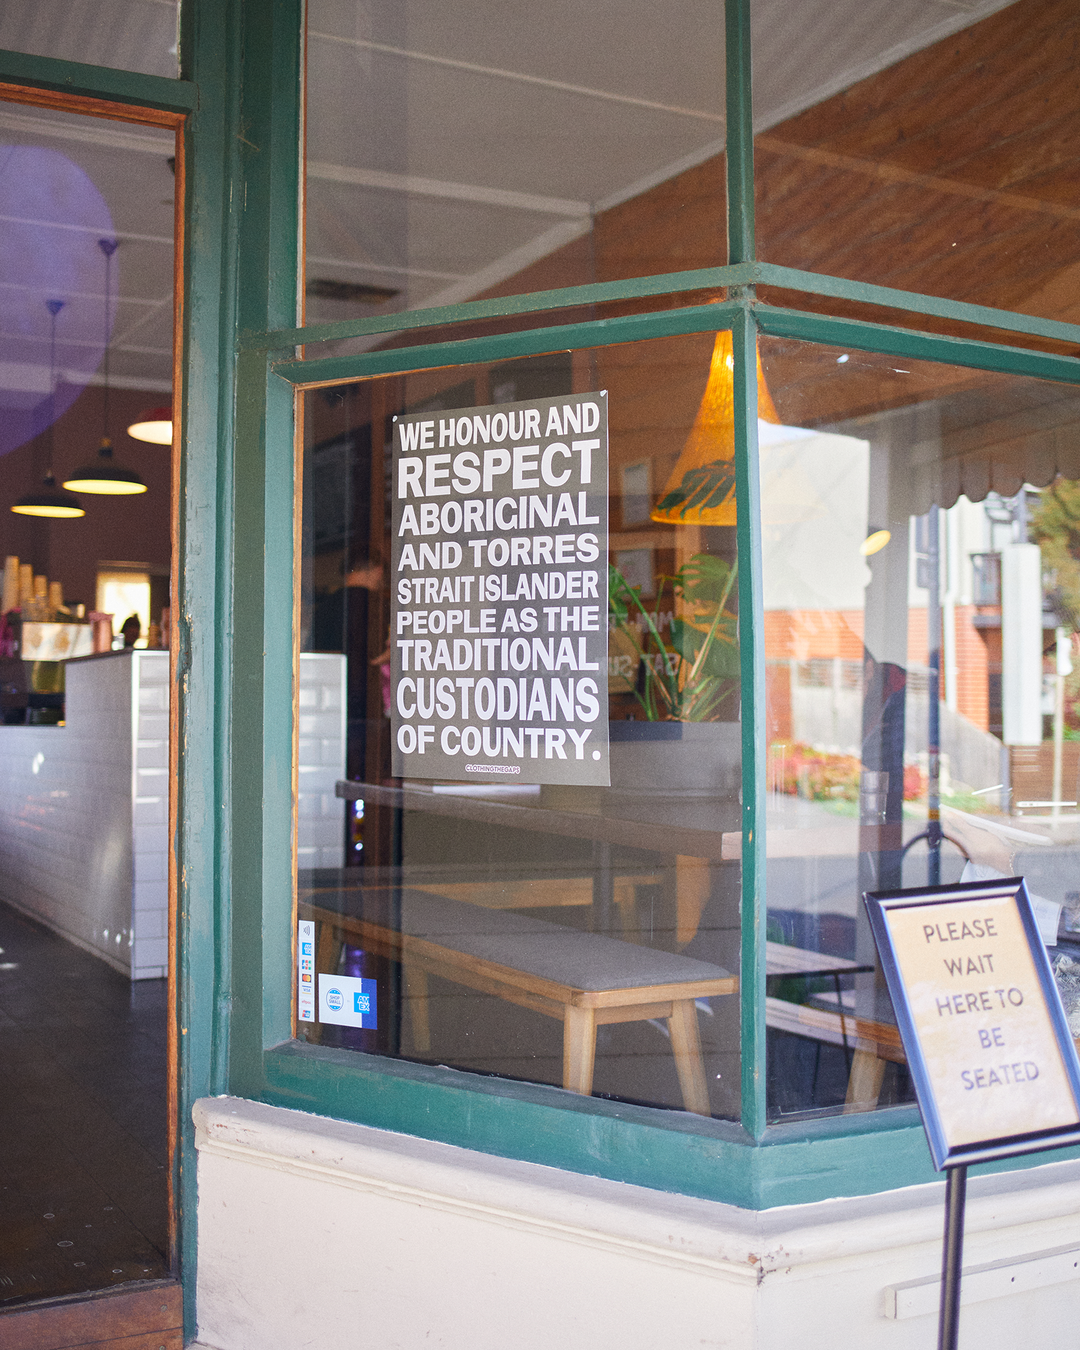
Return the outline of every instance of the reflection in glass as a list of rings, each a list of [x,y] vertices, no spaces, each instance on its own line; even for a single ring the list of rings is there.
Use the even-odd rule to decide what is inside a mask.
[[[1080,399],[1068,386],[775,340],[763,340],[764,367],[784,426],[761,426],[763,573],[768,702],[769,1096],[773,1116],[824,1109],[863,1110],[910,1099],[910,1083],[860,901],[862,891],[1025,874],[1057,963],[1071,960],[1069,932],[1058,941],[1059,916],[1076,911],[1078,717],[1070,693],[1076,563],[1070,551],[1080,458],[1075,448]]]
[[[0,12],[0,49],[171,78],[178,76],[177,41],[179,0],[6,0]]]
[[[502,13],[457,0],[438,6],[349,0],[315,0],[308,6],[307,149],[307,322],[313,323],[723,263],[723,22],[714,5],[695,0],[672,11],[630,0],[593,7],[560,3]]]
[[[738,1002],[731,970],[738,966],[740,754],[735,528],[656,521],[649,514],[692,429],[708,383],[714,336],[709,334],[363,382],[306,395],[304,468],[299,841],[299,1034],[308,1040],[709,1115],[738,1116]],[[527,782],[528,757],[520,775],[499,782],[401,779],[391,773],[391,599],[399,584],[390,574],[393,417],[403,413],[430,413],[435,429],[448,411],[607,390],[610,456],[609,539],[600,542],[611,570],[605,717],[611,742],[611,787]],[[457,571],[470,573],[468,547]],[[497,630],[510,606],[498,606]]]
[[[1080,86],[1076,66],[1077,9],[1069,0],[979,0],[960,6],[899,4],[886,7],[802,5],[792,14],[765,0],[755,0],[755,164],[758,243],[761,257],[771,263],[1073,322],[1080,292],[1072,235],[1075,228],[1076,122],[1080,112]]]

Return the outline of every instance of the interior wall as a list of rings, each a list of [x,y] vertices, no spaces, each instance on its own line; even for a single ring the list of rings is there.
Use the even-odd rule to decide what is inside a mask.
[[[171,448],[133,440],[123,429],[148,408],[163,402],[161,391],[111,390],[109,398],[114,459],[139,473],[148,487],[145,494],[113,497],[81,494],[85,517],[52,521],[16,515],[9,508],[24,494],[39,489],[48,464],[48,431],[0,459],[0,560],[11,553],[32,564],[35,572],[63,584],[65,598],[94,608],[97,567],[100,561],[138,561],[167,572],[170,564]],[[58,485],[79,466],[95,460],[101,440],[103,389],[96,385],[86,389],[53,427],[53,469]]]

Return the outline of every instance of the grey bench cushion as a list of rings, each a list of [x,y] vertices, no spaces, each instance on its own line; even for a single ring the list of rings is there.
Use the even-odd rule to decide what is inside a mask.
[[[590,992],[728,978],[728,971],[709,963],[599,935],[582,932],[508,911],[499,911],[419,891],[402,890],[399,928],[403,934],[511,969]]]

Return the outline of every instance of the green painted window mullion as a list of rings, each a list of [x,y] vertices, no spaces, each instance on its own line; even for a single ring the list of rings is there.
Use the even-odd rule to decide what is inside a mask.
[[[676,294],[693,290],[763,285],[952,320],[984,328],[1080,345],[1080,325],[820,274],[758,261],[692,271],[656,275],[463,303],[457,305],[302,327],[244,333],[241,338],[242,349],[268,350],[376,334],[418,330],[622,300]]]
[[[198,102],[198,88],[194,82],[10,51],[3,48],[0,52],[0,82],[110,101],[150,107],[183,114],[195,109]]]
[[[743,285],[753,280],[752,270],[744,266],[707,268],[567,287],[417,310],[309,326],[243,334],[241,341],[242,348],[265,350],[379,334],[463,324],[476,321],[619,301]]]
[[[751,16],[751,0],[725,0],[726,78],[726,164],[728,263],[735,264],[751,262],[755,254],[754,190],[750,22]]]
[[[1080,325],[929,295],[899,290],[870,283],[803,271],[764,262],[752,264],[753,278],[758,284],[921,314],[1014,333],[1080,345]]]
[[[232,973],[233,995],[230,1054],[230,1090],[255,1097],[263,1090],[263,1048],[290,1035],[293,794],[293,543],[294,499],[292,390],[268,371],[266,351],[241,351],[237,359],[234,437],[234,541],[232,587],[231,778],[228,808],[231,825]],[[243,62],[236,141],[239,181],[234,200],[246,204],[238,223],[234,345],[242,331],[295,324],[298,316],[303,0],[240,0]]]
[[[766,1127],[765,1072],[765,801],[765,691],[760,511],[757,427],[757,333],[750,311],[743,309],[733,325],[734,432],[736,464],[737,534],[742,740],[741,967],[740,976],[741,1026],[741,1120],[749,1136],[760,1139]]]
[[[299,615],[295,613],[294,576],[295,521],[300,485],[296,479],[294,434],[296,391],[261,365],[264,382],[265,433],[263,445],[266,474],[264,493],[264,526],[269,546],[264,549],[262,637],[265,651],[262,717],[263,754],[262,929],[262,1049],[288,1040],[292,1034],[293,970],[294,833],[296,829],[293,762],[296,739],[293,712],[299,705],[294,693]]]
[[[185,127],[186,188],[184,250],[183,386],[177,393],[182,434],[177,549],[178,591],[174,599],[181,638],[176,665],[180,757],[176,785],[177,964],[179,1103],[176,1193],[178,1198],[180,1271],[184,1286],[185,1339],[194,1336],[197,1250],[196,1157],[191,1109],[196,1098],[227,1092],[231,1005],[230,820],[221,805],[229,800],[231,726],[230,673],[233,655],[231,628],[233,509],[233,374],[238,216],[230,207],[239,187],[238,152],[240,31],[235,8],[213,0],[193,0],[182,7],[183,77],[204,91]],[[87,92],[116,98],[117,89],[99,86]]]
[[[673,310],[666,310],[570,324],[411,347],[400,347],[314,360],[283,360],[272,365],[275,373],[296,386],[308,386],[424,369],[511,359],[515,357],[630,342],[660,337],[724,330],[741,310],[737,304],[716,303]]]
[[[266,875],[264,853],[271,820],[280,833],[279,803],[267,800],[263,749],[266,704],[273,691],[268,690],[264,662],[264,613],[268,607],[266,561],[275,550],[265,547],[268,532],[265,427],[267,407],[265,363],[256,356],[243,354],[237,363],[235,419],[233,429],[233,510],[234,532],[230,593],[233,600],[230,627],[233,658],[229,675],[230,778],[226,800],[230,825],[229,882],[231,908],[231,976],[229,1092],[253,1098],[260,1094],[263,1010],[264,890],[274,879]],[[291,692],[288,684],[278,692],[278,717],[290,725]],[[288,646],[291,625],[275,641]]]
[[[235,652],[232,687],[232,786],[233,1008],[229,1089],[246,1096],[261,1096],[265,1087],[263,1050],[291,1036],[294,791],[293,787],[294,631],[293,547],[295,511],[293,390],[269,371],[266,352],[255,350],[238,354],[235,417],[235,532],[232,630]],[[300,271],[300,186],[303,68],[303,0],[243,0],[243,69],[239,140],[244,210],[240,224],[236,341],[242,331],[297,323]]]
[[[1080,384],[1080,358],[1037,351],[973,339],[926,333],[916,330],[773,307],[759,303],[753,307],[758,326],[763,333],[828,345],[961,365],[992,371]]]

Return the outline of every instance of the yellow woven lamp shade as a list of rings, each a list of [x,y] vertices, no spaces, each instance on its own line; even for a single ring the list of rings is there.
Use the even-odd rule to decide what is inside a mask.
[[[691,431],[659,501],[650,514],[654,521],[678,524],[735,525],[736,519],[734,454],[733,359],[732,334],[726,331],[717,333],[706,389]],[[759,352],[757,358],[758,396],[758,417],[775,425],[781,422],[766,386]]]

